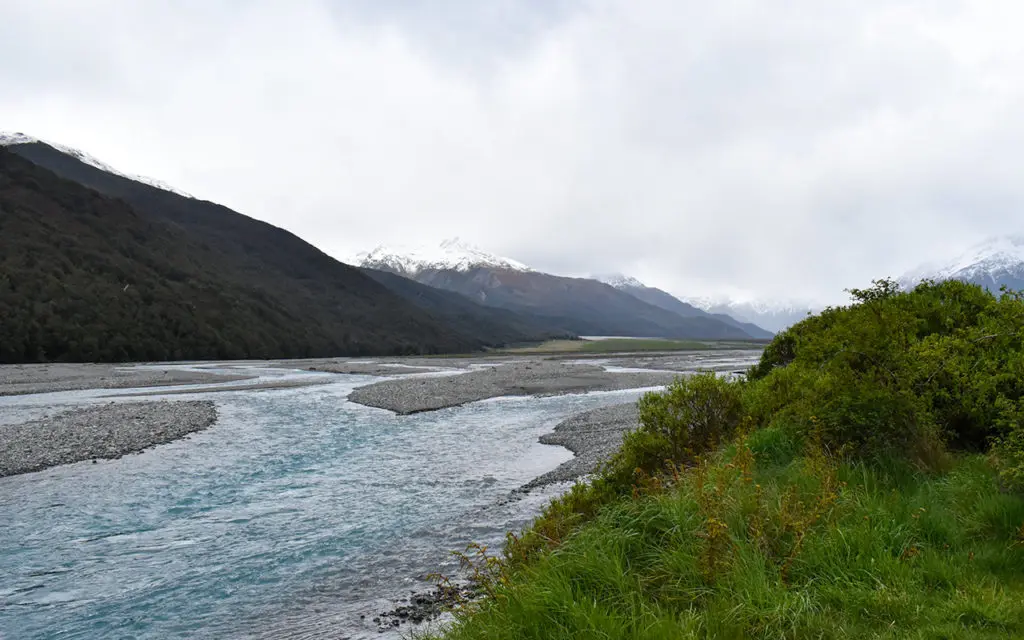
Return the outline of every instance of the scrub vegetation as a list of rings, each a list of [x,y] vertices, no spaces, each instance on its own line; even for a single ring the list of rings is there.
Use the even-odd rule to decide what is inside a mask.
[[[1024,301],[1018,293],[992,294],[976,286],[956,282],[926,283],[902,293],[892,281],[879,281],[869,290],[852,290],[853,304],[811,317],[776,337],[743,381],[724,380],[709,373],[678,380],[664,393],[649,394],[640,402],[640,424],[600,474],[554,501],[529,530],[510,537],[501,557],[475,547],[464,558],[488,597],[461,605],[446,638],[1024,638]]]

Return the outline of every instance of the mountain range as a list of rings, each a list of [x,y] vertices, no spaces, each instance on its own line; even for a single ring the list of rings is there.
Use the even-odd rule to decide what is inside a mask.
[[[84,154],[23,136],[0,137],[0,236],[0,358],[1,362],[269,358],[467,352],[510,342],[533,341],[559,334],[458,298],[445,304],[434,290],[412,282],[394,289],[356,268],[337,261],[291,233],[220,206],[114,171]]]
[[[900,284],[906,288],[912,287],[922,280],[927,279],[937,281],[953,279],[977,284],[997,293],[1002,285],[1016,291],[1024,290],[1024,234],[991,237],[973,246],[962,254],[948,261],[925,264],[899,278]]]
[[[20,134],[0,135],[0,361],[209,359],[463,352],[576,335],[621,335],[697,339],[762,340],[817,310],[805,303],[744,301],[676,296],[621,274],[582,278],[545,273],[520,262],[489,253],[455,238],[430,248],[392,249],[381,247],[359,257],[357,267],[340,262],[287,231],[185,193],[156,180],[120,172],[87,153]],[[908,287],[923,279],[961,279],[996,290],[1001,286],[1024,290],[1024,234],[989,239],[954,259],[922,266],[899,280]]]
[[[723,322],[739,329],[756,339],[767,339],[772,337],[773,333],[751,322],[746,322],[738,319],[734,313],[729,313],[716,309],[704,309],[682,300],[661,289],[647,286],[635,278],[615,274],[615,275],[599,277],[602,281],[643,301],[675,313],[685,318],[709,318]]]
[[[936,281],[953,279],[977,284],[997,293],[1002,285],[1016,291],[1024,290],[1024,234],[1011,234],[989,238],[971,247],[959,255],[921,265],[897,279],[902,288],[909,289],[924,279]],[[751,322],[770,331],[778,332],[806,317],[810,313],[821,311],[821,306],[803,302],[775,300],[769,301],[739,301],[727,299],[697,298],[691,299],[683,298],[686,302],[711,314],[722,313],[741,321]]]
[[[703,312],[658,289],[647,287],[635,279],[620,277],[611,279],[566,277],[535,270],[515,260],[493,255],[453,237],[436,247],[396,248],[383,246],[356,257],[356,262],[363,268],[402,276],[432,287],[464,295],[484,306],[505,309],[527,317],[537,318],[551,328],[584,335],[603,335],[706,339],[766,339],[772,335],[758,327]]]
[[[541,273],[515,261],[498,258],[454,239],[433,250],[393,256],[381,251],[359,268],[342,263],[289,232],[180,191],[158,181],[120,172],[86,153],[21,134],[0,134],[0,338],[0,362],[271,358],[461,352],[582,334],[609,334],[709,339],[748,339],[766,335],[737,322],[704,314],[686,318],[670,308],[681,301],[653,304],[642,299],[646,292],[630,292],[588,278],[568,278]]]
[[[770,331],[777,333],[802,320],[809,315],[819,311],[824,307],[805,301],[779,300],[697,297],[684,299],[687,303],[713,315],[723,314],[745,323],[751,323]]]

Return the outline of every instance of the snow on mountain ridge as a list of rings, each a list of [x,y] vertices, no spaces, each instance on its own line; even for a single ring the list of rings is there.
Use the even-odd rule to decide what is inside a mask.
[[[646,285],[636,278],[619,273],[613,273],[615,274],[599,275],[593,276],[594,279],[618,289],[629,288],[646,288]]]
[[[389,247],[382,245],[369,252],[357,255],[355,262],[361,266],[373,268],[382,266],[405,274],[415,274],[427,269],[467,271],[473,268],[482,266],[520,271],[532,271],[526,265],[514,260],[491,254],[456,237],[442,241],[437,247]]]
[[[803,311],[816,306],[809,303],[792,300],[772,300],[751,298],[747,299],[720,297],[706,297],[683,297],[679,299],[705,311],[723,308],[745,308],[760,314],[789,314]]]
[[[906,287],[912,286],[924,279],[940,281],[952,279],[974,281],[997,281],[1001,275],[1014,272],[1024,272],[1024,235],[1009,235],[989,238],[973,246],[956,258],[946,263],[936,262],[923,265],[902,277],[899,281]]]
[[[0,146],[8,146],[39,143],[47,145],[61,152],[71,156],[84,163],[106,172],[116,175],[185,197],[193,199],[195,197],[162,181],[147,177],[123,172],[118,170],[106,163],[80,150],[61,144],[30,136],[20,132],[6,132],[0,131]]]

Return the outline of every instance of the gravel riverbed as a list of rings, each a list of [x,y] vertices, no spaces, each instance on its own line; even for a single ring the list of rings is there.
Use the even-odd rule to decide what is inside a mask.
[[[40,470],[59,465],[95,459],[113,459],[178,439],[186,435],[210,427],[216,420],[217,414],[213,401],[156,401],[135,403],[113,403],[74,409],[55,415],[18,424],[0,425],[0,477]]]
[[[620,447],[624,434],[638,426],[638,409],[636,401],[579,413],[559,423],[552,433],[541,436],[540,443],[562,446],[573,452],[574,457],[553,470],[533,480],[520,490],[527,491],[549,484],[574,480],[592,473]]]
[[[211,372],[183,369],[179,366],[96,364],[64,363],[0,365],[0,396],[30,394],[89,389],[116,389],[235,381],[249,379],[251,375],[224,375]]]
[[[673,372],[610,372],[597,365],[538,360],[508,363],[451,376],[405,378],[387,380],[356,389],[349,397],[351,401],[404,414],[447,408],[493,397],[534,395],[541,396],[630,389],[666,385],[679,375]]]

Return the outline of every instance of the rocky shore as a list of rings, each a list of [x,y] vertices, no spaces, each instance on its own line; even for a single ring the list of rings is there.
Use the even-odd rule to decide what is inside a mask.
[[[558,424],[552,433],[541,436],[540,443],[563,446],[573,452],[574,457],[553,470],[533,480],[521,489],[526,491],[549,484],[574,480],[594,472],[605,461],[619,449],[625,433],[636,428],[638,424],[638,409],[635,401],[576,414]]]
[[[666,385],[679,374],[672,372],[610,372],[598,365],[539,360],[508,363],[451,376],[403,378],[383,381],[356,389],[349,397],[351,401],[404,414],[441,409],[499,396],[542,396],[628,389]]]
[[[178,439],[186,435],[210,427],[216,420],[217,414],[213,401],[113,403],[74,409],[52,416],[18,424],[0,425],[0,477],[40,470],[59,465],[98,459],[113,459]]]

